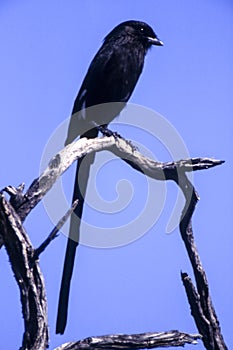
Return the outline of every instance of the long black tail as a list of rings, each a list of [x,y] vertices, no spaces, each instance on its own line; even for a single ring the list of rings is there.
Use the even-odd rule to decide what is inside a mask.
[[[74,264],[75,256],[76,249],[79,243],[80,227],[85,197],[88,181],[91,165],[94,161],[95,154],[89,154],[84,157],[79,159],[77,164],[74,188],[72,203],[78,199],[78,204],[75,210],[71,216],[69,236],[66,251],[61,284],[59,298],[57,319],[56,326],[56,334],[63,334],[67,323],[68,305],[70,287]],[[93,138],[97,136],[98,132],[97,130],[92,130],[87,134],[80,136],[83,137]]]

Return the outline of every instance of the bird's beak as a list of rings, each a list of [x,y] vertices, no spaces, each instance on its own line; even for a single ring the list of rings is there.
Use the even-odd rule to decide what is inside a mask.
[[[147,38],[149,43],[152,45],[163,46],[163,42],[157,38],[147,37],[149,38]]]

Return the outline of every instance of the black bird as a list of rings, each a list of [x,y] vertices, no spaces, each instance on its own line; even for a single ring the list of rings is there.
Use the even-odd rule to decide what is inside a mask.
[[[149,48],[153,45],[163,45],[149,25],[143,22],[131,20],[122,23],[117,26],[106,36],[102,45],[91,63],[80,89],[74,104],[68,130],[68,134],[65,145],[69,144],[78,136],[82,137],[93,138],[97,137],[99,130],[104,130],[107,126],[121,111],[129,99],[135,87],[143,68],[145,56]],[[75,252],[79,242],[80,222],[81,220],[90,167],[94,160],[94,155],[90,154],[83,158],[78,160],[73,198],[73,201],[79,199],[78,205],[71,217],[70,229],[66,252],[60,293],[56,329],[56,333],[63,334],[66,326],[69,294],[71,278],[74,264]],[[86,109],[86,108],[102,104],[98,107]],[[112,102],[121,102],[115,104]]]

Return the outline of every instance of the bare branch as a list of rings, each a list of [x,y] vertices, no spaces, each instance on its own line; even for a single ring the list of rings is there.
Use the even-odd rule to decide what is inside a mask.
[[[25,329],[23,337],[23,342],[21,350],[28,349],[33,350],[46,349],[48,344],[48,332],[47,309],[47,304],[43,276],[40,270],[38,262],[31,264],[34,249],[21,223],[20,219],[11,205],[5,198],[3,195],[0,195],[0,229],[3,239],[18,286],[19,285]]]
[[[144,156],[138,152],[133,150],[131,145],[127,141],[122,138],[106,137],[90,139],[83,138],[67,146],[51,159],[48,166],[39,178],[35,179],[23,197],[25,201],[22,201],[22,195],[17,190],[17,195],[20,199],[21,203],[20,207],[17,207],[17,212],[22,221],[24,221],[29,212],[38,204],[45,194],[49,191],[56,181],[70,166],[77,159],[91,152],[98,152],[104,150],[109,150],[126,162],[135,169],[157,180],[164,180],[177,178],[177,174],[199,170],[207,169],[223,163],[224,161],[207,158],[196,158],[189,160],[180,160],[180,161],[164,163],[155,161]]]
[[[167,332],[161,332],[147,333],[127,335],[127,334],[106,335],[106,336],[89,337],[85,339],[75,342],[70,342],[62,345],[54,350],[68,350],[93,349],[98,350],[102,349],[114,350],[118,350],[122,349],[126,350],[135,349],[150,349],[155,348],[184,346],[186,344],[197,344],[197,339],[201,339],[201,336],[197,334],[192,334],[182,333],[175,330]]]
[[[16,210],[17,214],[8,202],[1,196],[3,210],[1,210],[0,221],[0,229],[19,285],[22,289],[21,294],[22,304],[26,305],[30,288],[33,289],[33,281],[29,277],[39,274],[37,278],[40,282],[41,288],[39,295],[46,305],[43,287],[43,281],[40,275],[39,267],[30,265],[32,261],[33,249],[21,224],[28,214],[51,188],[56,181],[68,168],[75,160],[89,153],[104,150],[109,150],[132,167],[146,175],[161,181],[174,180],[181,189],[186,200],[182,213],[180,223],[180,232],[188,253],[194,272],[197,288],[195,288],[187,274],[182,274],[182,278],[197,327],[202,336],[205,347],[209,350],[223,350],[227,349],[222,336],[218,321],[209,293],[207,278],[195,245],[191,223],[191,219],[199,197],[193,186],[186,176],[186,172],[207,169],[222,164],[224,161],[207,158],[199,158],[163,163],[145,157],[135,150],[129,142],[121,138],[111,137],[105,137],[88,140],[84,138],[69,145],[52,158],[48,166],[38,179],[34,180],[24,195],[22,185],[15,189],[9,185],[5,190],[11,197],[10,201]],[[56,227],[47,239],[37,250],[37,256],[43,250],[56,235],[58,229]],[[22,306],[25,317],[26,328],[33,325],[37,326],[37,312],[33,323],[29,324],[31,315],[27,315],[26,307]],[[24,280],[15,266],[14,259],[18,259],[25,270]],[[86,347],[87,340],[74,343],[80,348]],[[47,319],[42,317],[43,327],[47,333]],[[118,336],[111,336],[111,345],[105,346],[114,349],[113,340]],[[29,333],[25,333],[24,344],[26,344]],[[19,252],[14,256],[13,251],[21,248],[21,253]],[[7,230],[13,233],[14,237],[7,235]],[[19,248],[16,243],[20,236]],[[48,335],[42,339],[46,343]],[[97,348],[104,348],[99,343]],[[24,296],[23,287],[26,291]],[[36,336],[38,332],[34,329]],[[139,348],[143,347],[141,342]],[[76,346],[69,349],[76,349]],[[147,346],[151,344],[147,342]]]
[[[182,280],[185,287],[194,320],[200,333],[203,337],[202,339],[205,347],[209,350],[226,350],[227,348],[223,338],[215,310],[214,309],[210,295],[206,274],[203,267],[195,244],[192,227],[191,220],[196,204],[198,200],[198,196],[193,186],[190,182],[185,174],[182,174],[176,182],[180,187],[184,194],[186,201],[182,214],[180,222],[180,231],[194,272],[197,288],[196,290],[187,274],[182,274]]]
[[[23,191],[25,187],[25,184],[23,183],[16,188],[10,185],[4,188],[3,191],[9,194],[10,196],[10,204],[16,209],[20,207],[25,201],[25,196],[23,195]]]
[[[197,325],[197,328],[202,331],[200,332],[203,334],[207,334],[211,333],[211,327],[210,323],[206,317],[205,316],[203,312],[200,300],[200,297],[196,289],[187,273],[181,273],[181,277],[182,279],[190,306],[191,310],[191,313],[193,316]]]
[[[38,259],[40,254],[44,251],[51,242],[52,240],[56,238],[59,231],[68,219],[76,207],[78,203],[78,200],[76,200],[72,205],[72,206],[59,221],[58,223],[45,240],[34,252],[34,256],[33,259],[36,260]]]

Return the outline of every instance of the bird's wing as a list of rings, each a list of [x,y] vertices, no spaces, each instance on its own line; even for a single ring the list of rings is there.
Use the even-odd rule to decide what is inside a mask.
[[[130,97],[134,89],[143,68],[143,60],[137,54],[133,55],[127,46],[105,42],[95,56],[90,65],[74,104],[70,121],[66,145],[74,140],[78,136],[82,135],[93,126],[92,122],[95,121],[96,124],[107,124],[113,120],[121,111]],[[85,110],[86,108],[102,104],[102,107]],[[103,104],[121,102],[121,104],[113,104],[109,106],[104,106]]]

